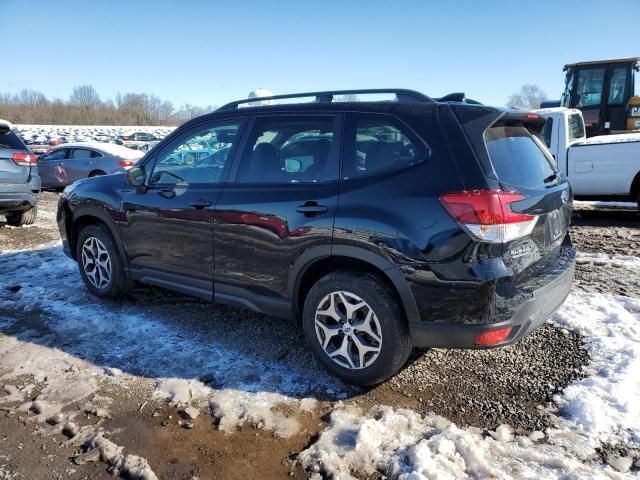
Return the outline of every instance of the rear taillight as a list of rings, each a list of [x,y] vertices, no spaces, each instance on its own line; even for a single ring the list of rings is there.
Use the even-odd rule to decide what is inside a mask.
[[[12,157],[13,162],[17,165],[22,166],[28,166],[26,167],[34,166],[38,163],[35,155],[28,153],[14,153]]]
[[[120,167],[124,168],[128,168],[134,166],[136,162],[134,161],[122,159],[120,159],[118,163]]]
[[[536,215],[517,213],[512,210],[510,204],[527,199],[521,193],[495,190],[473,190],[445,194],[440,197],[442,205],[455,221],[462,225],[472,236],[481,241],[496,243],[502,243],[524,237],[531,233],[538,219]]]

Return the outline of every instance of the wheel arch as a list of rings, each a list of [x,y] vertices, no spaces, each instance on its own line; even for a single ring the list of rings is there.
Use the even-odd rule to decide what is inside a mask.
[[[306,295],[315,282],[325,275],[333,271],[351,268],[361,271],[368,271],[377,275],[388,285],[399,302],[400,307],[407,321],[412,322],[420,320],[416,303],[408,283],[399,269],[388,260],[368,250],[351,246],[326,246],[312,249],[301,256],[292,268],[288,287],[294,315],[299,317]]]
[[[640,170],[635,176],[632,182],[630,190],[630,194],[632,201],[636,201],[640,203]]]
[[[119,251],[121,257],[125,263],[125,267],[128,267],[127,258],[119,235],[117,226],[107,214],[100,210],[85,207],[77,210],[74,214],[70,227],[70,231],[67,232],[67,237],[69,241],[69,247],[73,258],[77,260],[76,255],[77,242],[80,231],[85,227],[89,225],[101,224],[107,227],[111,234]]]

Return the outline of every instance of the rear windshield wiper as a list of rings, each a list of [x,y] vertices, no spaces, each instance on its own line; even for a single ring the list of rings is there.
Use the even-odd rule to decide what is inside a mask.
[[[547,177],[543,180],[543,183],[549,183],[559,178],[558,172],[554,172],[554,173]]]

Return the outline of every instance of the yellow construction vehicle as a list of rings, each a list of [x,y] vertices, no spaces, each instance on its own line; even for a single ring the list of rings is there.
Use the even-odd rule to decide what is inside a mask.
[[[640,130],[640,97],[635,96],[635,72],[639,70],[639,57],[583,62],[565,65],[564,69],[566,73],[565,88],[559,103],[562,107],[577,108],[582,111],[588,136],[600,135],[611,133],[623,133],[630,130]],[[545,106],[550,106],[549,102],[545,102]]]

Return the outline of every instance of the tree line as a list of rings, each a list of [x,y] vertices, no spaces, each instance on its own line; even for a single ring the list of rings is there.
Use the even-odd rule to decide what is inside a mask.
[[[137,125],[141,126],[178,125],[190,119],[215,110],[215,106],[198,107],[187,103],[177,108],[169,101],[163,100],[156,96],[143,93],[119,93],[113,98],[102,99],[92,85],[82,85],[74,87],[68,101],[59,98],[49,99],[41,92],[29,89],[24,89],[17,93],[0,93],[0,118],[19,124],[97,125]]]
[[[187,103],[177,108],[169,101],[163,100],[156,96],[143,93],[119,93],[113,98],[102,99],[92,85],[83,85],[74,87],[68,100],[58,99],[49,99],[41,92],[25,88],[16,94],[0,93],[0,118],[19,124],[97,125],[137,125],[141,126],[178,125],[190,119],[215,110],[215,106],[198,107]],[[539,108],[540,102],[548,97],[537,85],[524,85],[520,91],[510,96],[506,106],[530,109]],[[340,101],[357,101],[356,95],[345,95]]]

